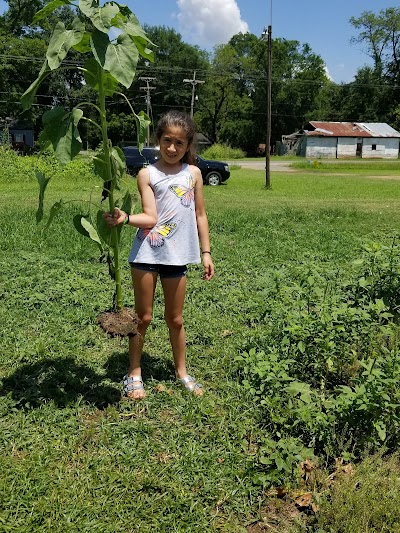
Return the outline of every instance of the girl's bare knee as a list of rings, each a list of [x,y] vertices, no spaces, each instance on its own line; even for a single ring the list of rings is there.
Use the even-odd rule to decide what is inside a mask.
[[[181,315],[175,316],[169,316],[165,315],[165,321],[169,329],[181,329],[183,325],[183,319]]]
[[[143,315],[139,315],[138,317],[139,319],[139,323],[141,327],[147,329],[147,328],[150,324],[152,320],[152,314],[150,313],[144,313]]]

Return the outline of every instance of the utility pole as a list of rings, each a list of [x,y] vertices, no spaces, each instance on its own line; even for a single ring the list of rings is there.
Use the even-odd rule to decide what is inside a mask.
[[[196,71],[194,71],[193,75],[193,79],[184,79],[183,82],[192,84],[192,90],[191,107],[191,111],[190,115],[192,119],[193,118],[194,110],[195,92],[195,88],[197,84],[204,84],[205,82],[201,80],[196,80]]]
[[[266,136],[266,167],[265,186],[267,189],[271,189],[270,164],[271,136],[271,110],[272,108],[271,103],[272,95],[271,97],[272,75],[272,27],[270,24],[267,29],[264,28],[263,36],[267,38],[267,113]]]
[[[146,91],[146,93],[147,115],[150,116],[150,92],[151,90],[155,90],[155,87],[150,86],[149,83],[156,80],[156,78],[146,77],[139,77],[139,80],[143,81],[146,83],[146,87],[140,87],[140,90],[142,90]],[[150,129],[148,125],[147,132],[147,140],[146,145],[149,146],[150,144]]]

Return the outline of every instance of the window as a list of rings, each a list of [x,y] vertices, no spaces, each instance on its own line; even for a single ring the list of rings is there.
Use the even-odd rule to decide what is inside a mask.
[[[377,145],[376,144],[372,144],[372,149],[373,151],[377,149]]]

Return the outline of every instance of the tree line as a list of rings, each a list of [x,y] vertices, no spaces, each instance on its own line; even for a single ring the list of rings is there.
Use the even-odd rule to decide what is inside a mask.
[[[250,155],[256,154],[259,145],[265,143],[267,114],[267,46],[264,40],[251,33],[234,35],[227,44],[218,46],[210,53],[184,42],[180,34],[167,26],[144,26],[144,30],[156,47],[154,63],[140,57],[135,80],[126,95],[135,109],[148,111],[154,124],[162,113],[171,108],[193,111],[198,129],[213,143],[217,142],[240,148]],[[328,78],[323,58],[313,52],[309,45],[279,37],[272,40],[272,113],[271,117],[272,143],[281,140],[281,136],[298,130],[309,120],[385,122],[400,130],[400,8],[392,7],[376,13],[368,11],[350,19],[355,33],[353,41],[363,46],[372,60],[372,65],[360,67],[351,83],[337,84]],[[73,107],[75,102],[94,99],[93,89],[86,84],[78,71],[67,69],[45,80],[31,110],[22,114],[18,99],[36,77],[43,60],[52,29],[58,19],[68,26],[76,15],[68,0],[58,0],[60,8],[37,26],[32,23],[34,14],[46,4],[41,0],[9,0],[8,9],[0,18],[0,119],[15,118],[31,123],[37,132],[41,129],[41,116],[45,110],[60,104],[67,108]],[[112,142],[121,144],[136,142],[135,124],[127,102],[118,97],[108,98],[109,129]],[[87,121],[81,131],[82,140],[89,148],[96,148],[99,142],[98,131]],[[67,62],[78,62],[78,56],[73,53],[67,56]],[[189,83],[194,79],[205,83]]]

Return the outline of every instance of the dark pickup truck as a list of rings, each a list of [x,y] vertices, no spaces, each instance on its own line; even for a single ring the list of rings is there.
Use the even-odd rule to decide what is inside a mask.
[[[198,166],[202,175],[204,184],[215,186],[219,185],[230,177],[230,173],[228,164],[223,162],[203,159],[199,156],[196,156],[196,166]],[[146,147],[143,148],[141,153],[137,147],[128,146],[123,148],[128,171],[134,175],[136,175],[139,170],[149,164],[154,164],[159,158],[159,152],[156,148]]]

